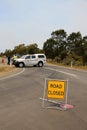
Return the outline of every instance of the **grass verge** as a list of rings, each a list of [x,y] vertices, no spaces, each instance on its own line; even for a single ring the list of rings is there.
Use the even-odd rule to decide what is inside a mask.
[[[60,64],[55,62],[48,62],[46,63],[51,64],[64,67],[73,69],[86,70],[87,72],[87,66],[76,66],[72,65],[72,66]]]
[[[18,68],[16,68],[16,67],[12,65],[12,66],[7,65],[3,65],[3,67],[1,64],[0,69],[0,77],[7,76],[14,73],[20,69]]]

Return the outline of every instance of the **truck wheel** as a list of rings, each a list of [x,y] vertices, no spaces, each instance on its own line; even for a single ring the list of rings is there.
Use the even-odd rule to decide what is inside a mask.
[[[43,62],[39,62],[38,65],[39,67],[43,67]]]
[[[24,63],[20,62],[22,63],[19,63],[19,67],[22,68],[24,67]]]

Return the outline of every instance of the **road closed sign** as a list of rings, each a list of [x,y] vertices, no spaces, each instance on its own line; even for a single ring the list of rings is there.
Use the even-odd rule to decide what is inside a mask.
[[[66,89],[65,85],[66,87],[66,82],[65,81],[53,80],[47,80],[47,98],[51,98],[60,99],[64,99],[65,97],[65,93]]]

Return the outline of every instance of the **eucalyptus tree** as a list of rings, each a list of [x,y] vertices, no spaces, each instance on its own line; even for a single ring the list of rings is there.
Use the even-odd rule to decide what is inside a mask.
[[[61,60],[63,60],[67,54],[66,48],[67,46],[67,33],[62,29],[58,30],[57,30],[51,33],[52,38],[55,42],[54,46],[55,48],[55,57],[58,56],[62,57],[61,58]]]
[[[55,51],[54,53],[55,49],[54,46],[55,48],[54,44],[55,46],[55,41],[51,38],[49,38],[49,40],[48,38],[46,42],[44,42],[43,47],[43,49],[48,59],[49,58],[54,59],[55,57],[55,53],[54,55]]]
[[[74,32],[70,34],[67,39],[67,47],[68,53],[75,53],[77,55],[81,56],[82,54],[82,36],[80,32]]]
[[[87,36],[85,36],[84,35],[82,44],[83,46],[83,54],[82,52],[83,60],[84,64],[87,64]]]
[[[39,49],[37,44],[35,43],[31,44],[30,44],[26,47],[27,53],[32,54],[39,53],[40,49]]]
[[[12,50],[8,49],[6,49],[4,53],[5,56],[12,56]]]
[[[19,45],[14,47],[13,52],[13,54],[18,54],[22,55],[26,54],[26,48],[25,44],[19,44]]]
[[[67,46],[66,39],[67,35],[65,31],[62,29],[54,31],[51,33],[51,38],[48,39],[44,44],[43,49],[45,52],[48,58],[50,58],[54,59],[56,57],[60,57],[58,56],[62,57],[62,58],[63,60],[63,55],[65,57],[63,54],[68,53],[64,50],[66,50],[66,44]],[[62,54],[62,56],[60,55]]]

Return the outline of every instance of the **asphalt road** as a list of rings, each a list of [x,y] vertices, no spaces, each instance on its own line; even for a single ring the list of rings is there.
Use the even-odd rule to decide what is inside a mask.
[[[29,67],[27,68],[19,74],[8,78],[2,79],[0,79],[0,130],[87,130],[87,72],[80,71],[69,69],[48,65],[47,65],[42,68],[34,67]],[[62,80],[68,80],[68,104],[70,104],[74,106],[72,109],[62,110],[57,109],[52,108],[47,109],[42,107],[42,102],[41,97],[42,99],[44,90],[45,78],[55,79]],[[48,103],[48,105],[54,105],[49,103]]]

